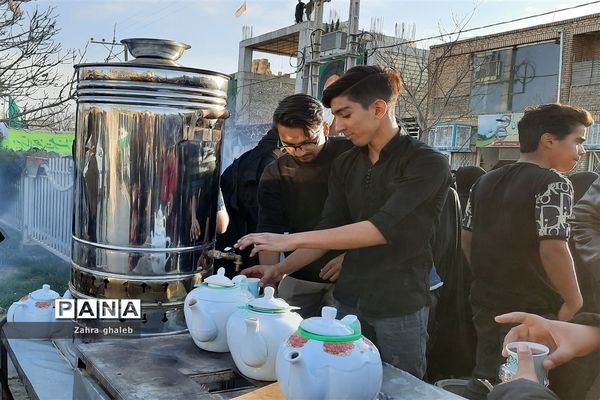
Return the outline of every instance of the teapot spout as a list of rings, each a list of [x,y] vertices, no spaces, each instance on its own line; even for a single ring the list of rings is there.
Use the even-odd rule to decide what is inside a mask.
[[[192,317],[186,320],[190,334],[193,338],[200,342],[208,342],[214,340],[217,336],[217,327],[211,315],[198,305],[198,301],[192,298],[187,304]]]
[[[288,375],[286,385],[290,389],[286,392],[293,393],[302,394],[302,398],[319,399],[324,399],[326,398],[324,390],[326,389],[327,385],[323,382],[323,378],[315,375],[308,367],[307,363],[303,361],[303,357],[300,351],[293,349],[284,354],[284,360],[290,364],[289,377]]]
[[[267,361],[268,349],[265,341],[260,332],[260,327],[258,319],[254,318],[247,318],[245,321],[246,327],[246,331],[243,341],[244,345],[241,351],[241,358],[245,364],[251,367],[259,367]]]

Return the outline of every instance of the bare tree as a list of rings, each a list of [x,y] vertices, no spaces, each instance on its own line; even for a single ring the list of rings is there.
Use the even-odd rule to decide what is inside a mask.
[[[36,125],[53,131],[60,132],[75,131],[75,116],[74,107],[60,107],[52,108],[49,113],[42,112],[39,118],[36,119]]]
[[[19,112],[12,117],[19,117],[24,126],[29,128],[48,127],[49,120],[56,124],[58,117],[70,118],[69,105],[74,96],[74,75],[63,76],[60,71],[60,66],[73,64],[83,58],[83,53],[72,50],[63,51],[60,44],[56,42],[56,37],[60,30],[57,26],[55,13],[52,7],[42,10],[36,8],[30,12],[22,12],[19,2],[15,0],[0,1],[0,97],[6,100],[10,96],[20,108]],[[0,122],[8,122],[8,116],[0,116]]]
[[[394,44],[378,43],[373,46],[370,57],[372,62],[393,67],[400,71],[403,92],[398,102],[398,114],[401,122],[411,121],[418,127],[420,140],[424,138],[431,128],[438,124],[458,120],[465,116],[469,113],[469,102],[471,86],[472,60],[470,54],[462,49],[458,53],[456,44],[459,40],[461,33],[474,14],[459,21],[454,18],[454,28],[451,33],[442,33],[436,38],[441,40],[442,44],[434,46],[429,50],[418,48],[414,40],[401,40]]]

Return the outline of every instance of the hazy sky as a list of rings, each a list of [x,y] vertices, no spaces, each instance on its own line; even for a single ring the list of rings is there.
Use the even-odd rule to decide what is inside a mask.
[[[192,46],[179,61],[183,65],[232,73],[237,70],[239,43],[244,25],[252,25],[254,36],[289,25],[293,22],[294,7],[298,0],[247,0],[247,12],[239,18],[234,17],[234,13],[244,0],[124,0],[38,0],[22,5],[25,12],[36,6],[40,8],[54,7],[61,30],[58,39],[65,48],[84,49],[90,38],[112,40],[115,27],[117,41],[129,37],[142,37],[165,38],[185,42]],[[467,29],[582,4],[587,1],[524,0],[448,1],[361,0],[360,27],[369,30],[372,18],[379,18],[382,22],[383,32],[393,36],[395,23],[416,23],[416,37],[420,38],[438,34],[440,28],[450,31],[454,29],[453,18],[463,19],[475,10]],[[468,36],[480,35],[600,12],[600,2],[580,8],[470,33]],[[341,20],[347,20],[349,0],[332,0],[325,5],[324,15],[327,20],[333,13],[337,13]],[[87,51],[87,61],[103,61],[110,53],[103,46],[90,44]],[[272,58],[272,72],[291,71],[289,59],[282,57]]]
[[[207,69],[230,74],[237,71],[239,47],[243,26],[251,26],[255,36],[291,25],[294,21],[294,10],[297,0],[247,0],[247,11],[239,19],[233,15],[244,0],[33,0],[21,4],[23,12],[30,12],[36,7],[42,9],[53,8],[57,19],[57,25],[61,30],[57,38],[64,49],[87,49],[85,62],[103,62],[111,52],[104,45],[90,44],[90,39],[112,41],[114,31],[117,43],[123,38],[144,37],[171,39],[187,43],[192,46],[178,62],[188,67]],[[438,35],[440,31],[453,32],[456,26],[455,20],[469,20],[465,28],[469,29],[549,12],[547,15],[466,33],[463,38],[521,28],[600,12],[600,2],[564,11],[557,10],[593,2],[590,0],[361,0],[359,28],[369,30],[374,19],[378,20],[384,34],[393,36],[395,24],[415,24],[417,39]],[[328,21],[333,17],[345,21],[348,17],[349,0],[332,0],[324,5],[324,18]],[[272,72],[293,72],[296,61],[283,56],[269,56]],[[73,73],[72,65],[63,65],[61,71],[65,83]],[[440,41],[418,42],[418,47],[425,48]],[[58,89],[46,88],[51,97],[58,95]],[[5,99],[0,99],[1,110],[6,108]],[[262,58],[266,55],[255,53],[254,58]],[[119,61],[124,58],[120,55],[111,61]],[[115,46],[114,51],[122,51],[122,47]]]

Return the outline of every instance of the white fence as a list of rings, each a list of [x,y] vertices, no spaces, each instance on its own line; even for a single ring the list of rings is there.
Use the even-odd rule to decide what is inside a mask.
[[[10,201],[3,205],[5,208],[2,209],[1,219],[4,224],[8,225],[14,229],[21,231],[23,222],[23,205],[24,201],[23,190],[23,183],[24,179],[22,178],[16,182],[17,192],[17,197],[14,201]]]
[[[29,157],[27,161],[27,169],[19,184],[19,198],[9,219],[3,218],[10,224],[22,231],[24,242],[35,242],[62,259],[69,261],[71,253],[73,200],[73,162],[71,158],[49,158]]]

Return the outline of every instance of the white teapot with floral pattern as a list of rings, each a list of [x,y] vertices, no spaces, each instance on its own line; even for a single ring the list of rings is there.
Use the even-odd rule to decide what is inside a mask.
[[[337,310],[332,307],[323,307],[321,317],[312,317],[302,321],[299,328],[281,346],[277,354],[276,367],[277,380],[286,399],[291,400],[309,399],[314,400],[339,399],[350,399],[363,400],[376,398],[381,388],[383,373],[383,369],[379,351],[372,342],[362,336],[359,322],[356,316],[348,315],[340,320],[336,319]]]
[[[25,330],[33,337],[38,338],[46,338],[50,337],[54,330],[52,323],[56,321],[54,316],[55,302],[60,296],[58,293],[50,289],[50,285],[44,284],[41,289],[32,292],[24,296],[18,301],[13,303],[9,308],[7,314],[7,322],[16,324],[23,323],[48,323],[46,324],[37,324],[34,328],[21,326]],[[19,328],[19,324],[14,326]]]

